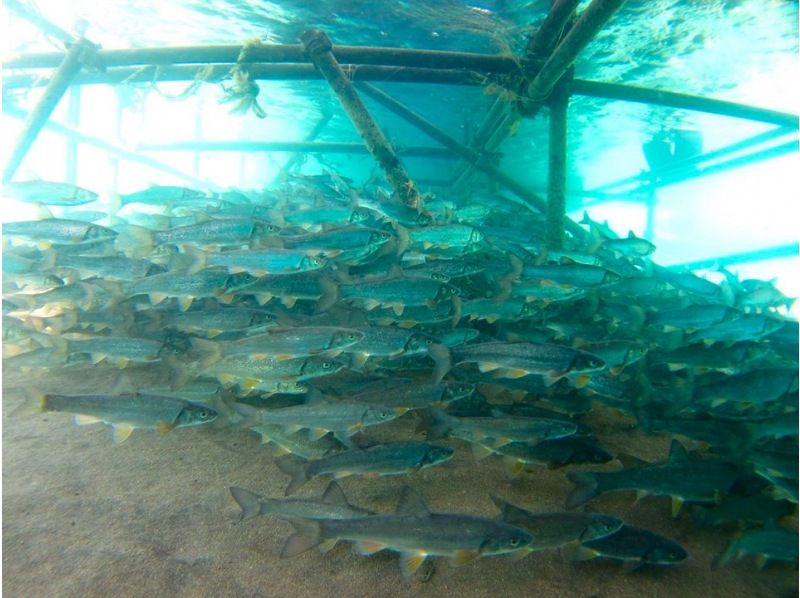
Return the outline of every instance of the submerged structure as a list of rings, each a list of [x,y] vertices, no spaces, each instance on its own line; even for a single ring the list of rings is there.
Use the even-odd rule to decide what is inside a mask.
[[[64,52],[20,54],[4,61],[4,114],[22,123],[4,166],[3,200],[13,207],[3,221],[4,371],[6,506],[7,591],[31,593],[64,581],[37,577],[27,563],[82,555],[92,579],[107,585],[106,570],[135,579],[128,593],[171,591],[176,571],[195,594],[395,594],[391,560],[300,554],[350,541],[359,556],[396,551],[409,592],[449,587],[468,594],[626,592],[627,582],[607,582],[603,564],[571,565],[571,561],[610,560],[623,572],[638,569],[636,593],[694,592],[713,578],[721,592],[792,592],[797,558],[798,329],[789,275],[772,281],[739,265],[797,259],[798,242],[777,223],[761,246],[749,241],[716,254],[711,224],[699,207],[694,225],[668,223],[662,190],[797,154],[798,114],[710,97],[582,76],[580,59],[588,52],[610,72],[622,63],[637,21],[663,8],[668,28],[683,32],[680,3],[557,0],[524,17],[532,7],[443,4],[429,41],[444,36],[466,46],[451,50],[335,43],[349,31],[372,32],[371,19],[327,27],[321,17],[290,21],[277,38],[233,44],[107,49],[67,32],[27,4],[10,3],[8,9],[64,43]],[[608,115],[581,98],[670,109],[652,114],[635,153],[642,172],[631,174],[632,156],[599,139],[571,152]],[[23,506],[48,487],[53,482],[52,526],[60,531],[70,518],[92,523],[89,536],[47,547]],[[386,7],[390,38],[411,21],[407,44],[434,18],[425,5]],[[676,109],[746,123],[743,136],[694,128]],[[72,413],[79,424],[110,423],[114,441],[68,428],[58,412]],[[51,168],[37,181],[26,170],[63,155],[63,179]],[[432,567],[443,556],[455,565],[503,554],[455,572]],[[179,107],[168,119],[147,117],[153,102]],[[723,228],[738,223],[734,208],[714,204]],[[596,171],[628,173],[596,183],[583,167],[594,160]],[[475,52],[470,43],[489,37],[501,53]],[[796,16],[796,7],[769,5],[779,22]],[[42,445],[57,437],[71,448],[58,456]],[[530,26],[524,30],[494,28],[513,16]],[[68,461],[78,455],[89,471],[76,477]],[[274,130],[303,132],[302,139],[274,139]],[[92,97],[96,115],[81,106],[95,89],[112,95]],[[69,125],[54,119],[66,94]],[[208,89],[220,82],[223,99],[211,105]],[[731,561],[752,555],[762,572]],[[80,593],[83,581],[67,575],[68,592]],[[136,532],[120,546],[116,524]],[[337,578],[328,567],[340,559],[348,573]],[[102,165],[86,148],[97,148],[112,158]],[[762,182],[765,195],[792,183]],[[117,140],[81,128],[115,129]],[[123,561],[144,548],[135,570]],[[32,462],[44,468],[23,484]],[[709,226],[708,248],[695,232]],[[601,217],[615,205],[620,222]],[[242,525],[229,525],[238,503]]]

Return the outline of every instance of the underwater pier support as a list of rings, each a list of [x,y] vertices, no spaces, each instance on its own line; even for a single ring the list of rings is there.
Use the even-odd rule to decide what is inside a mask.
[[[566,199],[568,116],[569,95],[563,87],[558,87],[550,97],[549,134],[549,156],[545,244],[548,249],[559,249],[563,246],[564,230],[566,214]]]
[[[544,214],[548,208],[545,200],[529,190],[526,186],[520,183],[484,160],[481,154],[460,142],[376,87],[370,84],[361,82],[357,85],[364,93],[409,122],[443,145],[454,153],[468,161],[476,168],[484,172],[518,196],[527,208]],[[566,228],[571,234],[582,239],[586,232],[580,225],[571,220],[565,220]]]
[[[325,33],[318,29],[311,29],[301,34],[301,40],[311,61],[328,82],[362,138],[397,195],[405,205],[415,208],[420,207],[421,199],[413,182],[405,170],[390,143],[370,114],[358,95],[352,83],[340,66],[332,52],[333,44]]]
[[[29,114],[3,173],[3,182],[9,182],[13,177],[45,124],[75,77],[81,69],[88,55],[96,51],[96,46],[87,40],[81,38],[70,47],[63,60],[47,86],[36,107]]]

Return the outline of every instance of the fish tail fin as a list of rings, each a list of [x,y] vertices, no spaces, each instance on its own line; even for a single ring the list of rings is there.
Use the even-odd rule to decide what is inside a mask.
[[[38,264],[38,268],[43,271],[51,270],[55,268],[57,264],[57,253],[52,247],[42,250],[42,255],[40,259]]]
[[[118,236],[116,238],[115,244],[118,249],[127,255],[134,258],[141,258],[149,256],[152,252],[154,247],[153,233],[148,228],[130,224],[122,225]]]
[[[567,499],[566,504],[566,508],[574,508],[587,502],[598,494],[598,483],[595,475],[590,472],[582,472],[574,471],[567,474],[567,477],[575,486]]]
[[[397,247],[396,251],[397,255],[402,255],[407,249],[410,243],[410,236],[409,231],[405,227],[398,223],[395,223],[394,226],[395,232],[397,236]]]
[[[450,370],[452,366],[452,357],[449,349],[445,344],[433,343],[428,346],[428,355],[434,360],[435,364],[432,376],[434,384],[438,384]]]
[[[109,194],[109,218],[115,217],[119,211],[123,206],[123,200],[121,195],[117,192],[113,192]]]
[[[586,253],[594,254],[601,248],[603,241],[599,231],[596,227],[590,225],[590,237],[589,246]]]
[[[288,558],[302,553],[321,544],[324,540],[322,533],[322,526],[321,522],[316,520],[296,519],[289,519],[290,524],[295,528],[295,532],[286,541],[281,552],[281,558]]]
[[[726,549],[714,558],[711,565],[711,569],[718,569],[727,565],[736,554],[737,546],[737,540],[733,540]]]
[[[335,282],[328,278],[323,276],[319,280],[320,287],[322,292],[315,311],[319,313],[325,312],[337,302],[339,298],[339,289]]]
[[[439,410],[431,410],[431,417],[427,424],[427,429],[429,438],[440,438],[446,436],[452,427],[447,414]]]
[[[183,254],[188,258],[189,262],[187,269],[188,273],[192,274],[204,269],[207,264],[207,256],[202,250],[192,245],[187,244],[182,246]]]
[[[306,461],[299,457],[292,455],[286,455],[286,456],[276,460],[275,463],[281,471],[291,477],[290,482],[285,491],[285,495],[291,495],[304,484],[308,481],[307,465]]]
[[[244,521],[260,514],[261,510],[261,503],[258,495],[242,488],[236,487],[230,487],[231,494],[241,509],[239,521]]]
[[[207,368],[221,360],[223,356],[223,352],[221,344],[217,342],[193,337],[190,339],[191,349],[191,355],[197,359],[201,368]]]
[[[48,410],[48,396],[35,388],[30,387],[22,388],[23,399],[19,405],[10,410],[10,417],[25,417],[38,415],[44,413]]]

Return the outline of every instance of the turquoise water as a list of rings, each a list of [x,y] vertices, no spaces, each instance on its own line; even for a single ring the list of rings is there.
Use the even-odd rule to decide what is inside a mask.
[[[51,587],[72,558],[84,558],[89,577],[106,593],[131,557],[144,554],[128,595],[180,590],[187,595],[290,595],[426,593],[681,594],[740,592],[749,595],[796,593],[797,533],[797,344],[796,127],[739,153],[741,165],[711,174],[683,169],[679,183],[647,186],[688,139],[696,156],[774,129],[774,125],[663,107],[573,95],[568,110],[566,214],[576,220],[559,247],[541,214],[502,185],[447,155],[431,138],[368,98],[364,102],[400,157],[418,200],[402,202],[370,155],[203,148],[203,143],[294,142],[362,143],[356,129],[324,81],[259,81],[248,102],[229,101],[232,82],[207,84],[199,66],[196,81],[72,86],[3,193],[5,536],[6,591],[20,596]],[[40,15],[107,48],[294,42],[310,27],[323,28],[334,43],[519,55],[546,15],[548,2],[487,3],[241,3],[107,4],[99,13],[90,3],[38,4]],[[578,57],[574,77],[707,96],[792,113],[798,104],[796,2],[627,2]],[[490,159],[529,193],[548,196],[548,108],[532,119],[515,113],[514,94],[497,85],[455,86],[380,81],[376,85],[465,145],[473,144],[485,114],[495,105],[509,115]],[[3,156],[8,157],[24,117],[41,97],[41,86],[5,85]],[[27,21],[11,16],[5,54],[53,50]],[[393,558],[300,552],[326,540],[362,541],[357,550],[401,552],[404,579]],[[51,546],[28,510],[42,492],[60,539]],[[465,562],[519,551],[522,543],[535,552],[525,560],[487,558],[460,569],[413,565],[427,558]],[[232,527],[239,503],[248,519],[254,509],[328,523],[289,525],[264,517]],[[491,496],[531,512],[499,524]],[[71,427],[67,413],[113,425],[113,442],[105,426]],[[358,508],[351,523],[329,523],[347,500]],[[66,124],[91,138],[76,145],[51,126]],[[58,572],[38,580],[28,562],[49,562]],[[186,463],[161,475],[165,449]],[[796,143],[767,161],[751,152]],[[64,595],[87,591],[71,572]],[[259,566],[282,580],[265,591]],[[405,157],[414,148],[434,148],[436,157]],[[313,503],[282,503],[284,490],[293,494]],[[341,481],[346,499],[328,487],[331,475]],[[646,153],[664,139],[662,162]],[[231,485],[263,496],[261,507]],[[70,450],[49,457],[46,447],[61,444]],[[549,528],[531,513],[551,512]],[[155,169],[126,151],[158,161]],[[68,455],[87,464],[78,474]],[[633,504],[633,494],[657,496]],[[226,585],[233,570],[241,586]]]

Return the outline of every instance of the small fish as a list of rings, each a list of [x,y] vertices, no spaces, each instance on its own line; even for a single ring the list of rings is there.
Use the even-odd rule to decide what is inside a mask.
[[[624,569],[629,572],[645,565],[668,566],[677,564],[689,557],[686,550],[674,541],[643,529],[627,525],[623,525],[619,530],[612,534],[583,543],[576,554],[576,560],[588,560],[596,558],[607,558],[623,561]]]
[[[245,355],[270,357],[278,360],[322,354],[333,356],[340,354],[344,349],[355,345],[363,340],[364,332],[354,329],[329,326],[308,327],[274,328],[264,333],[230,341],[209,341],[201,339],[191,339],[194,356],[202,367],[208,367],[226,357]]]
[[[289,520],[297,531],[287,541],[282,551],[282,557],[294,556],[321,544],[327,551],[339,540],[356,541],[355,550],[361,554],[370,555],[385,549],[401,553],[401,569],[405,577],[410,577],[429,556],[448,556],[453,564],[460,565],[480,557],[511,553],[527,547],[533,539],[528,532],[501,522],[469,515],[430,512],[421,497],[409,487],[404,487],[395,515],[381,515],[345,520]]]
[[[102,226],[77,220],[57,218],[48,218],[46,219],[29,221],[7,222],[2,224],[2,231],[4,236],[21,238],[39,242],[41,247],[47,248],[53,245],[88,244],[100,241],[111,241],[118,235],[115,231]]]
[[[265,423],[282,425],[289,432],[305,429],[309,429],[309,438],[313,440],[321,437],[329,432],[333,432],[337,437],[346,438],[366,427],[387,423],[404,414],[406,410],[402,408],[392,408],[345,401],[327,402],[320,400],[314,400],[306,404],[263,412],[260,420]]]
[[[151,187],[132,193],[119,196],[120,202],[123,206],[133,203],[157,205],[192,204],[198,204],[202,205],[205,200],[211,199],[207,194],[203,192],[182,187],[172,186],[151,186]]]
[[[569,512],[537,513],[531,512],[514,505],[496,496],[491,496],[493,502],[501,512],[500,518],[507,523],[526,530],[533,536],[533,540],[526,550],[535,551],[555,548],[575,542],[587,542],[605,537],[618,531],[624,523],[615,516],[596,513],[573,513]]]
[[[526,442],[511,442],[501,446],[497,446],[497,441],[492,438],[488,438],[472,445],[474,457],[479,460],[493,453],[502,455],[509,466],[512,474],[518,475],[530,464],[546,465],[550,469],[574,464],[605,463],[613,459],[613,455],[598,446],[589,439],[582,436],[569,436],[565,437],[549,439],[533,444]]]
[[[40,405],[42,411],[56,411],[76,414],[75,422],[80,425],[102,422],[112,424],[114,442],[118,443],[127,439],[135,428],[155,429],[165,433],[177,427],[193,426],[211,422],[219,416],[218,412],[205,405],[199,405],[178,399],[134,393],[115,395],[43,395]]]
[[[33,180],[35,181],[11,182],[3,184],[3,195],[22,201],[57,206],[76,206],[92,202],[98,198],[98,194],[83,188],[67,183],[52,182]]]
[[[256,276],[264,276],[268,274],[281,274],[319,270],[325,266],[325,260],[320,257],[309,256],[304,250],[278,249],[269,248],[265,249],[224,251],[219,253],[205,252],[188,245],[183,248],[192,261],[187,270],[191,275],[206,268],[221,267],[232,273],[248,272]]]
[[[398,318],[403,315],[406,306],[424,306],[433,307],[439,303],[458,296],[459,292],[457,288],[451,285],[431,280],[399,278],[375,281],[361,281],[356,283],[339,285],[339,297],[344,300],[355,301],[363,305],[368,311],[380,306],[391,307]]]
[[[787,500],[776,500],[766,495],[756,495],[754,496],[736,496],[727,498],[720,504],[711,508],[697,507],[692,513],[693,520],[704,525],[714,525],[737,524],[741,526],[750,524],[761,525],[768,523],[776,523],[781,518],[792,515],[796,508],[794,504]]]
[[[605,362],[595,355],[560,345],[522,342],[511,343],[499,342],[491,342],[459,347],[452,350],[454,364],[477,363],[479,368],[483,372],[491,371],[497,377],[517,378],[533,374],[542,374],[550,385],[571,372],[591,372],[605,367]],[[589,376],[585,376],[588,383]]]
[[[185,312],[179,311],[175,312],[167,311],[152,314],[153,319],[159,326],[208,337],[216,337],[223,333],[246,333],[251,330],[260,331],[267,327],[278,326],[277,316],[273,313],[259,309],[243,307],[220,307],[215,309],[205,309]]]
[[[239,487],[230,487],[231,494],[241,509],[239,521],[244,521],[260,515],[274,515],[281,518],[326,519],[347,519],[372,515],[372,511],[356,507],[350,504],[338,483],[334,480],[330,482],[322,496],[321,500],[305,499],[279,499],[263,497]]]
[[[379,404],[388,407],[402,407],[410,410],[417,409],[426,409],[432,407],[442,407],[449,403],[469,397],[475,392],[475,384],[454,382],[434,384],[411,379],[400,379],[394,378],[387,381],[382,381],[349,397],[350,400],[372,404]]]
[[[790,531],[779,528],[755,530],[746,532],[730,544],[723,553],[718,556],[714,563],[715,567],[723,566],[731,561],[739,558],[744,555],[754,555],[759,568],[764,568],[771,561],[780,561],[796,563],[798,559],[798,535],[796,531]]]
[[[305,461],[296,457],[284,457],[275,462],[283,472],[291,476],[291,481],[284,494],[290,495],[309,480],[321,475],[331,475],[338,479],[354,475],[370,477],[401,475],[440,464],[450,459],[455,452],[451,448],[429,443],[412,441],[380,444],[364,449],[353,449],[312,461]]]
[[[333,360],[314,356],[279,360],[267,355],[234,355],[225,357],[209,366],[198,365],[195,371],[199,374],[215,376],[224,386],[239,385],[246,394],[256,390],[273,393],[278,392],[305,392],[305,386],[296,383],[333,374],[342,369],[345,364]]]
[[[210,269],[191,274],[169,272],[151,275],[123,285],[123,292],[129,297],[141,294],[146,294],[154,305],[163,301],[168,297],[177,297],[182,309],[188,309],[195,298],[216,297],[224,301],[231,301],[233,296],[225,296],[230,288],[242,286],[255,282],[256,278],[245,272],[234,274],[230,274],[224,270]]]
[[[569,472],[567,478],[576,485],[566,502],[567,508],[574,508],[603,493],[622,490],[635,490],[639,493],[673,497],[672,509],[673,516],[677,515],[684,501],[718,503],[723,495],[729,491],[738,477],[738,468],[733,464],[725,461],[706,459],[691,459],[682,445],[677,441],[672,441],[669,458],[666,462],[643,465],[639,467],[616,472]]]
[[[427,427],[431,437],[452,436],[479,443],[492,443],[492,447],[500,447],[512,442],[535,442],[550,438],[559,438],[569,436],[575,433],[577,428],[574,423],[566,421],[531,417],[509,416],[498,410],[494,410],[491,417],[455,417],[435,409],[432,413],[432,423]]]

